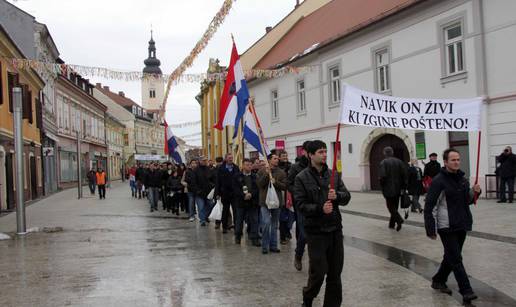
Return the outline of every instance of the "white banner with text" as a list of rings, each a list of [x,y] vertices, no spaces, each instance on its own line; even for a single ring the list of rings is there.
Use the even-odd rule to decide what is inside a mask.
[[[345,84],[342,88],[341,103],[341,123],[350,125],[406,129],[442,131],[481,131],[481,118],[482,98],[460,99],[436,99],[414,98],[404,98],[382,95],[361,90]]]

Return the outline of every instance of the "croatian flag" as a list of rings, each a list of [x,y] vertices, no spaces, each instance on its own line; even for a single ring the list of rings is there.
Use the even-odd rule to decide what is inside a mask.
[[[214,127],[219,130],[223,130],[224,126],[231,126],[238,127],[247,107],[249,97],[249,92],[235,43],[233,42],[232,52],[228,72],[221,99],[219,117],[217,122]],[[235,128],[234,138],[236,137],[238,129]]]
[[[245,115],[244,122],[243,136],[245,140],[259,152],[259,154],[263,155],[263,152],[260,140],[261,127],[259,122],[256,123],[253,115],[255,114],[254,108],[250,107],[248,111]],[[265,151],[267,154],[269,151],[266,143],[264,141]],[[256,118],[258,121],[257,115]]]
[[[165,154],[168,155],[173,158],[173,160],[177,163],[182,163],[182,159],[178,151],[179,146],[175,137],[172,131],[171,127],[169,127],[166,121],[164,122],[165,128]]]

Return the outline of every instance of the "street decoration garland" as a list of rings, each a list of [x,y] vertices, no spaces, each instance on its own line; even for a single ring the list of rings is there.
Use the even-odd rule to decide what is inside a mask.
[[[56,78],[59,74],[64,75],[68,72],[73,72],[82,76],[97,77],[106,79],[128,81],[139,81],[149,79],[160,80],[166,83],[170,79],[170,75],[166,75],[149,74],[137,71],[129,71],[115,70],[103,67],[98,67],[70,64],[64,64],[45,62],[29,59],[25,59],[11,58],[0,56],[5,61],[11,64],[16,70],[28,70],[32,69],[38,72],[46,71],[52,73]],[[244,70],[246,79],[269,79],[278,78],[288,74],[299,74],[313,71],[316,66],[304,66],[300,67],[288,66],[277,69],[258,69]],[[199,83],[205,81],[225,80],[228,72],[222,72],[218,73],[203,73],[183,74],[174,80],[172,84],[189,83]]]

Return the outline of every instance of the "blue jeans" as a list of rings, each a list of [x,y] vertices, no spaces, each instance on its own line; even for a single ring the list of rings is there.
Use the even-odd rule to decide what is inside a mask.
[[[296,210],[296,247],[295,252],[296,256],[301,257],[303,256],[305,250],[306,242],[304,227],[304,217],[301,212],[298,211],[300,210]]]
[[[133,193],[135,197],[136,195],[137,189],[136,184],[137,183],[133,180],[130,180],[130,186],[132,193],[132,195]]]
[[[262,250],[277,249],[278,243],[278,233],[279,215],[280,209],[270,209],[262,206],[260,209],[261,224],[262,230]]]
[[[188,192],[187,195],[188,199],[188,203],[189,217],[191,218],[195,217],[195,194],[191,192]]]
[[[151,209],[158,210],[158,204],[160,197],[160,191],[158,187],[153,187],[149,188],[149,197],[150,205]]]
[[[197,210],[200,223],[205,223],[206,221],[206,213],[205,208],[207,203],[207,199],[196,195],[195,198],[195,202],[197,206]]]

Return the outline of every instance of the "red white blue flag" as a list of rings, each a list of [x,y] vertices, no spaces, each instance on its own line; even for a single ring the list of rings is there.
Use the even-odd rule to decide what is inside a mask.
[[[219,130],[223,130],[224,126],[234,126],[235,128],[234,138],[236,137],[238,129],[237,128],[241,121],[246,110],[250,96],[244,74],[235,43],[233,42],[231,57],[226,80],[221,99],[219,117],[217,122],[214,127]]]

